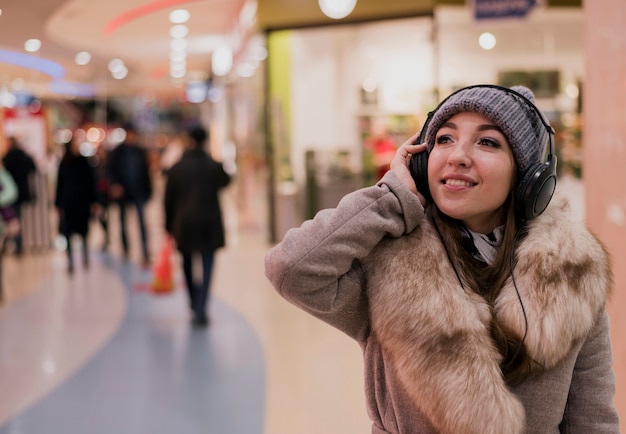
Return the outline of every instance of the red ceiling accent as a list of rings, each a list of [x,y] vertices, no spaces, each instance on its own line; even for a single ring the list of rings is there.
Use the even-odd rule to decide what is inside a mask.
[[[111,36],[117,29],[131,21],[132,21],[157,11],[182,4],[194,2],[200,0],[157,0],[127,11],[119,15],[108,22],[103,31],[104,36],[107,37]]]

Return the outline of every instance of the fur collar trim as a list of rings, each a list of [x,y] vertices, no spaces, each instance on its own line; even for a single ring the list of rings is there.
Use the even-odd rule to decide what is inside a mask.
[[[500,356],[492,342],[489,331],[491,311],[481,296],[460,287],[438,235],[429,221],[425,220],[420,227],[404,237],[384,240],[363,263],[367,277],[373,328],[412,399],[441,433],[520,433],[525,431],[525,413],[521,403],[505,384],[499,368]],[[567,203],[550,205],[544,213],[529,224],[529,235],[518,245],[515,278],[528,318],[528,329],[525,343],[531,357],[547,368],[553,367],[568,354],[574,343],[588,334],[605,302],[612,283],[608,256],[602,245],[582,224],[569,221],[567,215]],[[509,280],[496,302],[494,314],[521,337],[525,331],[525,323],[514,285]]]

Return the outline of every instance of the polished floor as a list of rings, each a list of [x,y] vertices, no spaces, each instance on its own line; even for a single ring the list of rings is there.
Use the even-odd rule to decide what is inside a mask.
[[[111,208],[111,248],[106,252],[100,251],[102,230],[95,224],[91,232],[90,269],[83,269],[78,260],[74,275],[68,275],[65,254],[54,250],[26,254],[19,258],[7,254],[3,259],[4,299],[0,313],[0,434],[291,434],[370,433],[370,425],[365,409],[360,349],[351,339],[301,312],[278,297],[263,275],[263,257],[267,249],[265,193],[253,190],[265,184],[262,179],[257,182],[233,184],[223,195],[227,229],[227,246],[217,254],[210,309],[211,325],[204,330],[191,327],[180,267],[176,273],[177,289],[172,295],[156,296],[148,291],[153,271],[140,266],[138,231],[133,231],[130,260],[121,260],[116,209]],[[163,236],[159,187],[148,207],[149,233],[153,253],[157,251]],[[572,180],[561,183],[573,199],[573,212],[582,218],[582,188]]]
[[[95,223],[90,234],[90,269],[83,269],[77,256],[74,275],[68,275],[65,253],[57,251],[30,252],[18,258],[7,253],[3,259],[4,301],[0,308],[0,434],[185,434],[204,433],[227,434],[275,434],[364,433],[370,430],[363,397],[361,351],[350,339],[303,313],[279,298],[264,277],[263,257],[267,248],[265,193],[248,190],[264,184],[264,179],[243,186],[235,182],[222,196],[227,223],[227,247],[217,253],[210,308],[211,324],[206,330],[191,327],[180,266],[176,273],[177,289],[172,295],[156,296],[147,291],[152,277],[151,268],[141,268],[138,236],[131,213],[131,254],[128,261],[121,260],[116,209],[111,208],[111,246],[107,252],[100,252],[102,230]],[[154,257],[163,236],[160,189],[148,206],[150,244]]]

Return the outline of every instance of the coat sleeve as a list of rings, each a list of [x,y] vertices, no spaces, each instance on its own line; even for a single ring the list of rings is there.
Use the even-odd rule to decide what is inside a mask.
[[[65,166],[62,162],[59,166],[57,173],[56,182],[54,203],[55,207],[60,208],[63,204],[63,197],[65,186]]]
[[[12,205],[17,199],[18,195],[18,189],[16,184],[13,178],[8,171],[4,167],[0,167],[0,207],[4,207]]]
[[[144,200],[148,200],[152,197],[153,191],[152,181],[150,171],[150,163],[148,150],[142,149],[142,171],[143,175],[142,180],[142,185],[144,196],[145,194]]]
[[[166,233],[173,234],[173,226],[174,210],[176,206],[176,201],[177,195],[175,185],[175,178],[176,176],[174,168],[170,168],[167,175],[165,187],[164,192],[163,204],[164,208],[164,222]]]
[[[302,309],[360,341],[364,340],[369,329],[369,320],[365,284],[359,260],[367,256],[383,237],[399,237],[414,230],[423,217],[423,209],[418,199],[392,172],[388,172],[377,185],[358,190],[345,196],[335,209],[322,210],[311,220],[305,222],[301,227],[290,229],[280,243],[268,251],[265,258],[266,275],[282,297]]]
[[[609,331],[608,315],[605,310],[601,315],[597,324],[583,345],[579,354],[575,365],[563,422],[561,426],[561,433],[619,433],[619,419],[614,404],[616,381],[612,366],[613,362]]]

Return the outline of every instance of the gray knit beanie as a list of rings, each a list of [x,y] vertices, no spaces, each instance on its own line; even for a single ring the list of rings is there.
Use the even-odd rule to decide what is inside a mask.
[[[516,190],[525,180],[527,176],[532,176],[532,169],[541,162],[548,140],[548,131],[539,118],[537,113],[528,103],[518,96],[504,89],[489,85],[478,85],[465,88],[453,94],[442,102],[433,114],[427,129],[425,139],[429,153],[433,148],[437,131],[453,115],[463,112],[477,112],[490,119],[500,128],[510,144],[517,164],[518,172]],[[534,104],[535,99],[531,90],[523,86],[515,86],[510,89],[521,94]]]

